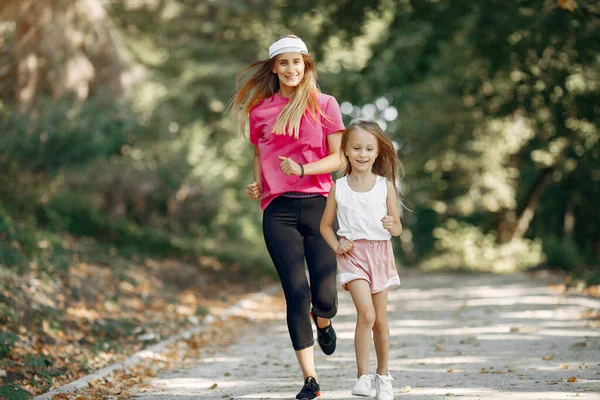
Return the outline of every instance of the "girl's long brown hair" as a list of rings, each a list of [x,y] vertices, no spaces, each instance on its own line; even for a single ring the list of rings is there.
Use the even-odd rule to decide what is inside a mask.
[[[277,75],[272,72],[277,56],[270,59],[255,61],[242,70],[236,77],[236,92],[231,103],[232,113],[237,126],[237,130],[240,135],[244,135],[246,122],[251,108],[255,106],[279,90],[279,80]],[[320,115],[326,117],[318,104],[316,95],[319,91],[317,84],[317,75],[314,61],[310,55],[302,54],[305,66],[304,76],[289,101],[277,118],[274,128],[274,132],[279,135],[286,134],[298,138],[301,119],[306,111],[315,119]],[[248,71],[257,67],[258,71],[243,81],[242,76]],[[298,38],[293,34],[286,37]]]
[[[350,134],[358,128],[362,129],[376,136],[378,143],[378,155],[372,167],[372,172],[386,178],[392,182],[398,193],[397,180],[397,172],[399,168],[404,176],[404,170],[401,162],[398,157],[392,141],[383,131],[379,125],[373,121],[360,120],[351,124],[343,131],[340,148],[342,149],[342,153],[345,160],[345,168],[342,173],[342,177],[351,174],[352,167],[349,159],[345,152],[348,142]]]

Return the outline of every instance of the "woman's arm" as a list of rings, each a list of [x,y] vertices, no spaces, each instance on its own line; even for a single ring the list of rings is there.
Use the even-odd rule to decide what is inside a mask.
[[[258,146],[254,146],[253,168],[253,172],[254,182],[246,186],[247,195],[250,200],[257,200],[262,197],[263,187],[261,178],[262,170],[260,160],[260,156]]]
[[[388,181],[386,182],[387,186],[387,193],[386,202],[388,211],[388,215],[382,218],[383,227],[394,236],[399,236],[402,232],[402,226],[400,220],[398,207],[397,194],[392,182]]]
[[[261,184],[261,188],[262,186],[261,177],[262,173],[262,169],[260,160],[260,156],[258,146],[254,146],[253,168],[253,171],[254,181]]]
[[[336,252],[340,244],[333,230],[333,222],[335,218],[336,214],[337,204],[335,200],[335,182],[331,189],[327,198],[326,206],[323,213],[320,225],[320,232],[322,236],[329,246]]]
[[[305,175],[315,175],[329,173],[339,170],[343,167],[343,159],[341,156],[340,148],[342,132],[336,132],[338,133],[333,133],[327,136],[327,140],[329,151],[329,155],[317,161],[303,165]]]
[[[315,175],[329,173],[341,169],[344,164],[343,158],[341,156],[340,147],[342,132],[336,132],[327,136],[329,155],[315,162],[304,164],[301,168],[298,163],[290,158],[279,156],[280,161],[280,169],[286,174],[300,176],[302,175],[302,167],[304,171],[304,175]]]

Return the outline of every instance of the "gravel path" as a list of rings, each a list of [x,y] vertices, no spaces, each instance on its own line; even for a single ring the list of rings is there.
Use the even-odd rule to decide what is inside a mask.
[[[389,313],[391,340],[390,367],[397,399],[561,399],[579,398],[600,400],[600,329],[598,321],[581,317],[600,313],[600,300],[579,296],[565,296],[552,291],[542,279],[534,279],[526,274],[505,276],[475,275],[427,275],[412,272],[401,274],[402,287],[390,292]],[[136,399],[150,400],[225,399],[267,399],[294,398],[302,383],[288,335],[281,303],[276,302],[268,311],[260,314],[248,307],[247,315],[254,322],[240,326],[243,332],[231,346],[217,348],[211,355],[197,360],[188,367],[163,373],[148,384],[133,390]],[[323,399],[358,399],[350,394],[356,372],[353,349],[354,310],[348,293],[340,291],[340,310],[333,323],[338,333],[338,348],[332,356],[324,356],[317,347],[315,351]],[[375,355],[371,353],[371,372],[375,372]]]

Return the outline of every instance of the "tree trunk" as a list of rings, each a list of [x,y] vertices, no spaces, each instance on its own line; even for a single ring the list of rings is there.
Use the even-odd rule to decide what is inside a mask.
[[[508,236],[508,242],[514,239],[523,237],[529,227],[529,225],[534,216],[537,205],[544,190],[557,166],[557,163],[556,163],[550,167],[545,168],[541,170],[536,180],[530,189],[527,195],[524,207],[522,209],[518,214],[516,222],[512,231]]]
[[[4,57],[0,62],[0,70],[15,70],[11,85],[2,85],[2,90],[12,94],[1,98],[9,98],[20,111],[25,112],[31,111],[35,101],[40,95],[54,98],[67,97],[84,101],[95,89],[118,95],[123,91],[123,79],[129,60],[116,32],[109,20],[100,0],[55,0],[51,1],[29,0],[18,0],[6,1],[0,0],[0,19],[16,22],[10,36],[11,57]]]

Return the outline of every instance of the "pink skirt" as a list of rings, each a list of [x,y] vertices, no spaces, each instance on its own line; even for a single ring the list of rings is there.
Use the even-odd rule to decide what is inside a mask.
[[[367,281],[370,285],[371,293],[376,293],[392,287],[400,285],[400,280],[396,268],[392,245],[390,240],[355,240],[353,249],[346,253],[336,256],[340,283],[345,290],[348,290],[347,283],[354,280],[359,279]]]

